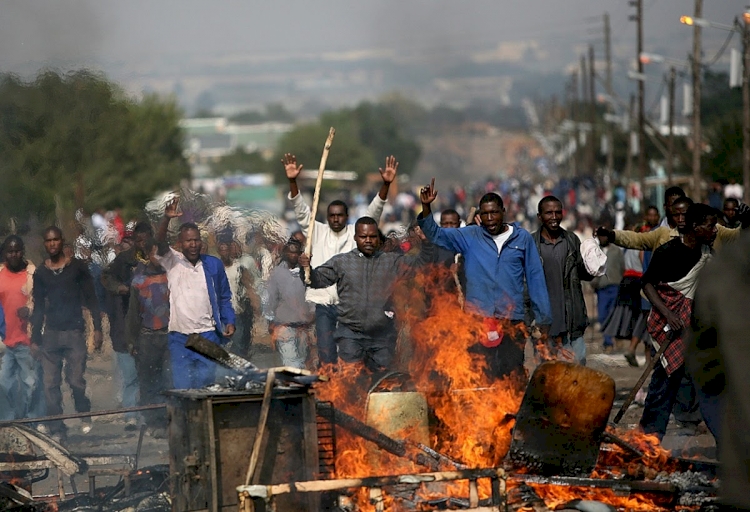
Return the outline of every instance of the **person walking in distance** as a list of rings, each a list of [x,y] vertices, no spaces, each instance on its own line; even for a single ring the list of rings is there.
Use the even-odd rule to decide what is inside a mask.
[[[33,278],[33,295],[34,308],[31,319],[32,327],[31,344],[41,348],[47,414],[51,415],[63,414],[61,384],[63,361],[66,365],[66,380],[72,391],[76,412],[89,412],[91,408],[90,400],[86,395],[86,382],[84,377],[87,355],[86,338],[84,332],[85,324],[82,311],[84,307],[88,309],[92,317],[94,329],[94,350],[100,350],[103,341],[99,308],[92,278],[86,265],[78,259],[65,255],[63,234],[59,228],[52,226],[43,231],[44,244],[48,257],[41,266],[37,268]],[[50,432],[63,439],[68,433],[62,421],[48,423]],[[88,433],[91,428],[90,418],[84,419],[83,432]]]
[[[205,387],[215,381],[216,364],[185,347],[188,336],[196,333],[217,344],[225,344],[235,331],[235,316],[231,303],[231,291],[221,259],[201,253],[203,246],[199,227],[193,223],[185,223],[180,226],[178,238],[182,252],[170,247],[167,242],[167,232],[170,221],[183,215],[178,211],[179,198],[175,198],[167,204],[156,235],[158,262],[166,270],[170,298],[169,347],[172,363],[172,372],[175,389],[193,389]]]

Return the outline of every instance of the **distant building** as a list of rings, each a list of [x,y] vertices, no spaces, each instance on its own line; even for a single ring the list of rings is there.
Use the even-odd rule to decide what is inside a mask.
[[[234,152],[239,148],[249,153],[258,151],[266,158],[271,156],[275,149],[280,138],[292,129],[293,124],[272,122],[250,125],[232,124],[226,117],[215,117],[213,118],[193,118],[180,120],[180,126],[185,131],[184,152],[194,171],[193,176],[198,177],[202,175],[207,164]]]

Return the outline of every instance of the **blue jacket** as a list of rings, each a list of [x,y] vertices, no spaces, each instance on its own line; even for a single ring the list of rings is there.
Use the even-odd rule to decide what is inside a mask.
[[[474,225],[461,228],[440,228],[430,215],[423,219],[420,213],[419,225],[429,240],[439,246],[463,254],[466,277],[466,302],[483,315],[510,319],[516,321],[524,320],[524,281],[527,285],[533,312],[537,325],[551,325],[551,309],[541,259],[531,235],[516,223],[512,223],[513,233],[505,243],[499,255],[493,238],[483,227]]]
[[[207,255],[201,255],[200,258],[202,262],[205,276],[207,281],[207,287],[212,308],[217,333],[220,339],[224,339],[223,331],[227,325],[235,325],[235,314],[232,307],[231,300],[231,291],[223,264],[219,258]]]

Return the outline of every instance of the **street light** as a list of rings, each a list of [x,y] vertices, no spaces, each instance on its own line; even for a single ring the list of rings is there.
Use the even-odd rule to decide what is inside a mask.
[[[717,23],[697,17],[684,16],[680,18],[681,23],[689,26],[708,27],[741,33],[743,41],[743,61],[742,84],[743,110],[743,155],[742,159],[743,181],[743,199],[746,203],[750,202],[750,6],[742,14],[742,22],[737,17],[732,25]],[[694,83],[700,80],[699,75],[700,71],[699,64],[696,60],[699,56],[694,55]],[[700,129],[697,111],[695,121],[696,129]],[[694,94],[699,94],[698,89],[694,86]],[[695,143],[699,143],[697,135]]]

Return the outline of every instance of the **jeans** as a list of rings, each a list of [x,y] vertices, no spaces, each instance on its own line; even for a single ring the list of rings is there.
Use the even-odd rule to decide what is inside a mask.
[[[378,371],[391,368],[395,354],[396,342],[395,337],[382,339],[362,338],[350,338],[340,337],[336,339],[339,349],[339,354],[342,360],[348,363],[360,362],[364,363],[366,367],[372,371]]]
[[[335,305],[316,305],[316,310],[315,315],[317,343],[320,364],[335,364],[338,360],[336,340],[334,336],[334,332],[337,326],[338,313]]]
[[[652,374],[640,424],[646,434],[655,433],[661,440],[666,432],[671,412],[676,399],[685,370],[684,365],[674,371],[671,375],[667,375],[666,371],[660,362],[657,363]]]
[[[308,353],[308,348],[310,341],[310,334],[309,327],[305,326],[298,327],[276,324],[273,329],[273,337],[276,349],[281,358],[283,366],[288,366],[301,369],[305,369],[305,363]]]
[[[173,384],[175,389],[200,389],[214,383],[216,378],[216,364],[184,346],[189,335],[170,331],[168,335],[172,367]],[[216,344],[221,344],[216,331],[208,331],[199,334]]]
[[[140,405],[146,405],[165,402],[162,392],[172,386],[172,380],[170,366],[170,356],[167,333],[149,332],[142,332],[138,338],[136,346],[137,351],[135,358],[140,390]],[[166,412],[158,409],[143,411],[144,422],[151,427],[166,426],[167,421]]]
[[[0,411],[0,421],[11,420],[29,417],[33,394],[37,386],[37,361],[32,357],[30,347],[20,344],[13,347],[7,347],[0,361]]]
[[[83,331],[76,330],[66,331],[60,331],[46,330],[43,336],[42,349],[42,361],[46,404],[48,415],[58,415],[63,413],[62,404],[62,394],[61,390],[63,361],[66,361],[66,380],[71,389],[76,412],[89,412],[91,407],[90,399],[86,396],[86,382],[84,376],[86,366],[87,352],[86,341]],[[62,421],[48,423],[51,432],[65,432],[65,427]]]
[[[701,421],[702,417],[698,400],[697,392],[690,375],[686,372],[682,379],[680,386],[672,412],[677,422],[684,426],[687,425],[698,425]]]
[[[615,306],[619,290],[619,285],[609,285],[597,290],[596,289],[597,299],[597,308],[598,320],[600,324],[603,324]],[[610,347],[614,346],[613,337],[608,335],[604,335],[604,340],[603,345],[606,347]]]
[[[117,365],[119,371],[122,396],[121,401],[122,407],[127,408],[136,406],[138,402],[139,386],[135,362],[133,356],[125,352],[114,352]],[[125,419],[135,419],[139,416],[134,412],[125,413]]]

